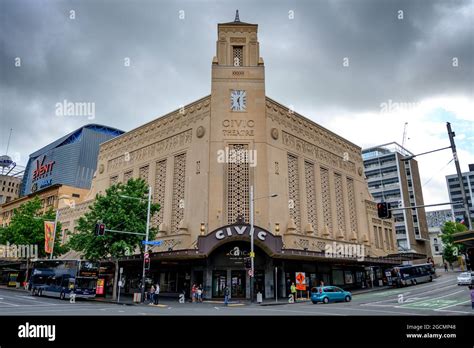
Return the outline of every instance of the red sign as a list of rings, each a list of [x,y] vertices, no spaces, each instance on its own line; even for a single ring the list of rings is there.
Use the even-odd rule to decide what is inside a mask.
[[[99,278],[97,281],[96,292],[97,295],[103,295],[104,293],[104,280],[103,278]]]
[[[54,161],[44,164],[46,157],[47,156],[44,156],[41,162],[40,164],[39,158],[37,161],[36,159],[36,168],[33,172],[33,180],[37,179],[45,174],[49,173],[53,170],[53,166],[56,162]]]
[[[303,272],[297,272],[296,277],[296,289],[299,290],[306,290],[305,277],[305,273]]]
[[[51,221],[44,221],[45,235],[45,253],[52,253],[53,249],[54,240],[55,228],[55,223]]]

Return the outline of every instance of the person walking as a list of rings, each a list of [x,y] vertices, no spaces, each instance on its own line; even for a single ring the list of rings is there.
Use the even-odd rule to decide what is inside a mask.
[[[159,284],[157,283],[155,288],[154,297],[154,304],[157,305],[159,304],[159,300],[160,288]]]
[[[228,286],[226,285],[224,289],[224,302],[225,306],[228,306],[229,298],[230,294],[230,290]]]
[[[448,266],[447,262],[444,262],[444,266],[445,272],[448,272]]]
[[[291,294],[293,295],[294,303],[296,303],[296,294],[297,292],[296,287],[294,282],[292,282],[290,289]]]
[[[197,292],[197,298],[198,302],[202,303],[200,302],[202,302],[202,298],[203,292],[202,285],[201,283],[198,287]]]
[[[150,305],[154,303],[154,296],[155,290],[156,290],[154,285],[152,285],[148,294],[149,298],[147,299],[149,299],[149,303]]]

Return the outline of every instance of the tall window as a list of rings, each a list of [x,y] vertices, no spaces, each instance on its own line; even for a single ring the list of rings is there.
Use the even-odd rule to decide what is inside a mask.
[[[232,62],[234,66],[243,66],[243,46],[233,46],[233,60]]]
[[[230,144],[229,147],[236,156],[234,160],[226,164],[227,194],[227,219],[229,224],[235,223],[240,214],[246,222],[249,222],[249,164],[247,156],[248,150],[248,145],[244,144]]]

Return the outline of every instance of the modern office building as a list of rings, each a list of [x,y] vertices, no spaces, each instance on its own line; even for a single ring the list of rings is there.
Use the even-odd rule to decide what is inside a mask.
[[[441,228],[445,222],[455,220],[451,209],[444,209],[443,210],[427,211],[426,214],[428,228],[430,239],[431,248],[434,262],[438,265],[442,265],[443,261],[443,244],[440,235],[442,233]]]
[[[464,208],[462,195],[457,174],[447,175],[446,178],[450,202],[461,202],[452,206],[453,213],[457,221],[462,221],[465,217],[465,208]],[[464,189],[467,196],[468,203],[470,212],[470,218],[472,222],[472,225],[474,225],[474,209],[473,205],[474,197],[474,164],[469,164],[469,172],[462,173]]]
[[[413,159],[406,160],[402,158],[414,155],[412,153],[397,143],[393,142],[361,150],[364,163],[364,169],[370,193],[376,202],[389,202],[392,209],[403,207],[424,205],[417,160]],[[429,256],[431,252],[425,212],[424,208],[393,210],[392,214],[394,222],[398,248],[400,252],[414,252]]]
[[[92,178],[97,165],[97,157],[100,144],[117,136],[124,133],[123,131],[110,127],[94,124],[88,124],[64,136],[50,144],[31,154],[23,177],[22,184],[21,197],[41,190],[51,185],[60,184],[75,187],[89,189],[91,184]]]
[[[159,231],[158,238],[164,243],[151,249],[151,266],[150,277],[159,282],[163,293],[189,293],[191,283],[203,284],[205,297],[222,297],[224,286],[228,285],[234,298],[250,298],[250,279],[243,260],[250,255],[250,188],[254,186],[255,254],[254,294],[261,292],[264,298],[288,295],[289,286],[295,279],[296,272],[306,272],[308,289],[322,281],[351,288],[379,285],[385,275],[383,269],[400,262],[401,258],[389,257],[397,252],[393,223],[379,219],[364,177],[361,148],[265,95],[265,65],[259,54],[258,25],[241,22],[237,16],[233,22],[219,24],[217,32],[217,51],[212,63],[211,94],[100,145],[97,168],[89,197],[104,193],[109,186],[133,178],[143,178],[152,188],[154,201],[160,204],[161,210],[151,219]],[[129,292],[137,291],[141,277],[142,255],[127,256],[120,263],[127,277],[125,287]],[[71,229],[78,218],[78,205],[75,210],[65,208],[61,213],[63,225]],[[338,245],[354,252],[339,255],[327,253]],[[356,257],[354,250],[359,250],[361,257]]]

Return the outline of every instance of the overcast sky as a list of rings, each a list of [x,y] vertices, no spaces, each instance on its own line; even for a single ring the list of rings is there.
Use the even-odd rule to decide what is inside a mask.
[[[364,148],[393,141],[402,142],[404,125],[408,121],[406,147],[415,154],[449,145],[445,122],[450,121],[455,132],[462,170],[467,171],[468,163],[474,163],[474,2],[413,0],[405,1],[372,0],[352,1],[198,1],[88,0],[78,1],[0,0],[0,154],[5,152],[9,129],[14,128],[9,154],[22,165],[26,164],[29,154],[85,124],[99,123],[127,131],[210,93],[211,60],[215,54],[217,23],[232,21],[238,7],[241,21],[259,24],[260,53],[265,62],[267,95]],[[449,151],[419,157],[425,203],[448,202],[448,196],[444,176],[455,172]],[[57,116],[55,105],[64,101],[95,103],[95,117],[79,116]],[[130,59],[130,66],[125,66],[126,59]]]

